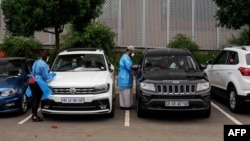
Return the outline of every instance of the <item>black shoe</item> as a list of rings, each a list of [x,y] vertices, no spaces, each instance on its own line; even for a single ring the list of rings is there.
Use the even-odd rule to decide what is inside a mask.
[[[38,116],[32,116],[32,121],[35,122],[39,122],[44,121]]]

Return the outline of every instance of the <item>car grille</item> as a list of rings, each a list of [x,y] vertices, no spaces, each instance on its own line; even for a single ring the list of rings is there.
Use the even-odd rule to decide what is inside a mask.
[[[97,90],[93,88],[53,88],[53,94],[62,95],[78,95],[82,94],[80,95],[85,94],[96,94],[105,92],[102,90]]]
[[[158,84],[156,85],[157,91],[157,93],[160,94],[165,94],[174,95],[178,94],[176,95],[181,94],[195,94],[196,85],[194,84]]]

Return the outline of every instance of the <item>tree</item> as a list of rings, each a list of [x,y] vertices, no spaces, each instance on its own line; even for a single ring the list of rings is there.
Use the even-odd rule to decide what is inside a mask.
[[[167,47],[172,48],[185,48],[192,52],[195,51],[197,51],[199,47],[193,40],[192,42],[192,39],[185,34],[179,33],[178,34],[174,36],[172,40],[170,40],[170,41],[167,46]]]
[[[249,27],[247,28],[250,29],[250,8],[249,10],[250,5],[250,1],[248,0],[213,0],[219,8],[216,12],[216,13],[215,17],[218,22],[218,26],[220,26],[228,28],[239,29],[244,26],[248,26]],[[250,44],[250,34],[249,30],[248,30],[248,44]]]
[[[68,48],[73,48],[75,47],[80,48],[78,47],[86,48],[90,47],[91,48],[96,48],[103,49],[107,55],[111,57],[114,53],[113,51],[114,51],[115,46],[114,39],[116,35],[116,34],[111,28],[100,21],[94,21],[82,30],[84,30],[84,33],[79,33],[81,32],[75,31],[70,25],[67,34],[64,34],[60,40],[63,45],[62,47],[65,49]]]
[[[230,39],[227,40],[230,45],[240,45],[240,46],[244,45],[248,45],[249,44],[249,40],[248,36],[249,30],[248,29],[250,28],[243,28],[243,29],[240,33],[239,37],[236,37],[232,34]]]
[[[7,31],[10,35],[19,36],[24,36],[26,37],[33,36],[35,31],[42,31],[54,34],[56,42],[54,47],[56,47],[54,57],[58,53],[60,49],[59,40],[59,34],[63,32],[64,26],[69,23],[73,23],[75,28],[81,29],[85,26],[93,19],[97,17],[101,14],[102,5],[104,4],[105,0],[2,0],[1,8],[3,12],[5,22]]]
[[[37,54],[36,52],[41,49],[42,45],[38,40],[32,37],[26,38],[27,37],[17,36],[19,37],[11,36],[4,36],[3,43],[0,44],[0,50],[3,50],[6,56],[26,57],[31,58],[37,58]]]

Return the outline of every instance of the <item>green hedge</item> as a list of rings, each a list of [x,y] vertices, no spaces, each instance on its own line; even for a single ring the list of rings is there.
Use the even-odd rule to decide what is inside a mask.
[[[37,51],[41,49],[42,45],[38,40],[32,37],[28,38],[19,36],[19,37],[14,36],[10,36],[6,35],[3,40],[3,42],[4,43],[0,44],[0,50],[3,50],[6,57],[7,56],[24,57],[37,58]]]

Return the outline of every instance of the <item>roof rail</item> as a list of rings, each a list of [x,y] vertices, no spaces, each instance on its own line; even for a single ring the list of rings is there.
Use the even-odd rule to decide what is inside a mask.
[[[248,50],[244,47],[240,47],[244,50]]]
[[[233,46],[233,48],[238,48],[243,50],[247,50],[248,49],[244,46]]]
[[[67,52],[74,51],[96,51],[101,49],[93,48],[70,48],[63,51],[69,51]]]

